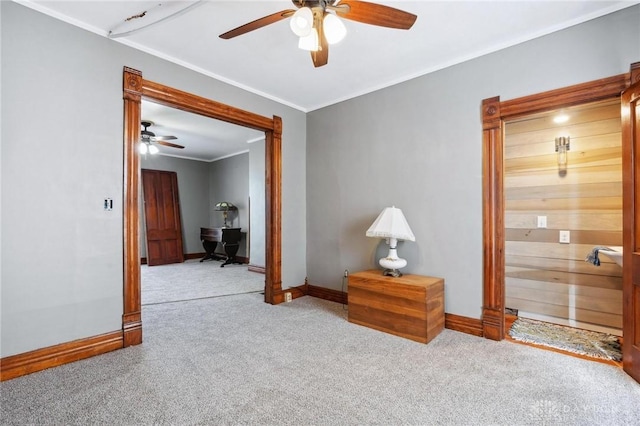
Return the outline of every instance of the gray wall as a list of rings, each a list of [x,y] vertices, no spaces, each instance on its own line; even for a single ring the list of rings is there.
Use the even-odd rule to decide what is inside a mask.
[[[265,185],[265,142],[262,140],[250,144],[249,163],[249,172],[250,176],[249,180],[250,212],[250,264],[263,267],[266,265],[266,226]]]
[[[141,168],[176,172],[178,183],[183,242],[183,252],[188,254],[193,253],[200,253],[204,251],[200,238],[200,227],[209,227],[209,163],[205,162],[158,155],[151,155],[141,156]],[[141,208],[140,223],[141,257],[146,257],[146,239],[144,213]]]
[[[306,232],[305,191],[306,121],[304,113],[67,24],[13,2],[1,2],[2,123],[2,205],[1,357],[121,329],[123,295],[122,201],[123,191],[123,120],[122,75],[124,65],[141,70],[145,78],[266,116],[279,115],[283,120],[283,177],[282,200],[283,254],[282,258],[283,288],[302,284],[306,275]],[[103,197],[115,199],[115,210],[108,212],[102,210]]]
[[[377,267],[377,259],[383,251],[377,240],[365,237],[365,232],[384,207],[394,205],[402,209],[416,237],[416,241],[399,244],[399,255],[410,262],[404,272],[445,277],[446,312],[476,318],[481,316],[482,294],[482,155],[481,100],[498,95],[504,100],[628,72],[630,63],[640,61],[640,5],[616,13],[373,93],[309,113],[307,119],[307,269],[310,284],[340,289],[344,269],[355,271]]]
[[[224,225],[224,217],[222,212],[214,210],[217,203],[224,201],[231,202],[239,209],[228,214],[227,223],[229,227],[241,228],[243,235],[238,252],[238,256],[246,256],[247,250],[246,245],[247,241],[246,236],[248,229],[249,178],[249,152],[212,162],[209,167],[209,214],[211,226],[220,227]],[[222,247],[218,245],[216,252],[224,253]]]

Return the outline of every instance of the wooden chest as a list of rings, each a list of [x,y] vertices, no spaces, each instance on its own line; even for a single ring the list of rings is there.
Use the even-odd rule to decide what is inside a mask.
[[[353,323],[365,326],[427,344],[444,329],[444,279],[415,275],[405,275],[401,277],[395,277],[383,276],[379,269],[350,274],[348,284],[348,320]]]

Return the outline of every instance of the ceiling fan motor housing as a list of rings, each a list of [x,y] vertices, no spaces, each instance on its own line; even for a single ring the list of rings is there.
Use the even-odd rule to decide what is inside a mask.
[[[144,138],[146,137],[147,139],[153,137],[155,137],[155,134],[152,132],[147,130],[147,128],[154,124],[150,121],[141,121],[141,124],[144,128],[141,132],[142,137]]]
[[[292,0],[295,6],[299,8],[304,7],[314,8],[315,7],[321,7],[325,10],[327,5],[331,4],[331,2],[329,1],[317,0]]]

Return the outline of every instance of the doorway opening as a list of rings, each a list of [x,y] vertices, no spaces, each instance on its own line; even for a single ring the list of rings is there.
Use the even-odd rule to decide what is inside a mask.
[[[516,120],[519,118],[578,105],[607,100],[619,102],[622,91],[630,84],[630,74],[623,74],[616,76],[512,100],[500,102],[500,97],[485,99],[482,104],[483,122],[483,260],[483,308],[482,312],[483,334],[487,339],[502,340],[505,336],[505,241],[506,236],[505,217],[505,151],[504,147],[505,123]]]
[[[142,343],[142,335],[140,261],[140,226],[139,222],[140,178],[140,160],[137,147],[140,139],[141,105],[142,98],[170,107],[258,130],[265,133],[265,248],[266,254],[264,299],[266,303],[276,304],[284,301],[281,280],[281,152],[282,122],[279,117],[268,118],[144,79],[140,71],[125,67],[123,77],[124,119],[124,287],[123,331],[125,347]]]
[[[596,264],[584,260],[593,252],[597,257],[600,247],[622,247],[622,157],[620,99],[614,98],[518,117],[505,122],[504,163],[505,306],[508,312],[517,312],[518,317],[622,336],[622,266],[601,253]],[[567,144],[556,151],[557,141]]]
[[[636,380],[640,382],[640,334],[638,328],[640,317],[640,281],[638,272],[640,268],[640,231],[640,212],[637,195],[640,178],[637,167],[640,137],[640,63],[633,63],[628,73],[502,102],[499,96],[482,100],[483,144],[483,293],[482,324],[484,337],[493,340],[505,339],[505,238],[504,157],[504,123],[523,116],[597,101],[618,99],[621,107],[623,230],[623,259],[622,288],[623,302],[622,327],[623,331],[622,368]]]
[[[173,135],[171,145],[157,144],[158,153],[141,155],[142,191],[140,214],[141,288],[141,302],[142,306],[251,293],[264,293],[264,217],[264,134],[255,130],[186,112],[143,100],[142,105],[143,122],[153,122],[156,133]],[[216,206],[223,201],[235,207],[225,216]],[[254,205],[261,214],[252,216],[249,210],[249,199],[255,200]],[[254,269],[259,264],[262,271]]]

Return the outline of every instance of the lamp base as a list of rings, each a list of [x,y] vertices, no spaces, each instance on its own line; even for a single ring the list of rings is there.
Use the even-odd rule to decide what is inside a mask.
[[[400,277],[403,275],[399,270],[395,269],[384,269],[383,274],[383,276]]]
[[[384,268],[383,276],[387,276],[398,277],[403,276],[399,269],[404,268],[407,264],[407,260],[397,257],[396,242],[397,241],[393,240],[390,245],[389,253],[386,257],[379,259],[380,266]]]

